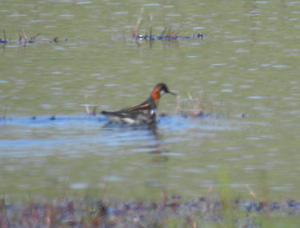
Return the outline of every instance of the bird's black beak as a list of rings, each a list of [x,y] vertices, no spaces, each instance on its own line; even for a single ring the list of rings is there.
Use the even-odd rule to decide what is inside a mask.
[[[177,94],[170,91],[166,92],[175,96],[177,96]]]

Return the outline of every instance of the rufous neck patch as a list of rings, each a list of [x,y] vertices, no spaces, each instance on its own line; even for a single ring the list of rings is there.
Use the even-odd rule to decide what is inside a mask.
[[[152,97],[156,104],[158,104],[160,98],[160,94],[161,86],[160,86],[156,88],[155,88],[153,92],[152,93]]]

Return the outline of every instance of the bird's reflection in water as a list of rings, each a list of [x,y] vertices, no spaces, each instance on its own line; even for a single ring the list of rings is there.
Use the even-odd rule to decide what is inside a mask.
[[[162,163],[168,161],[167,149],[162,146],[161,141],[162,135],[158,128],[157,124],[155,123],[147,125],[134,125],[122,124],[108,123],[103,126],[106,132],[103,138],[108,144],[123,146],[122,145],[134,144],[140,148],[135,148],[144,151],[144,149],[153,156],[152,162],[158,163]],[[144,140],[149,142],[143,143]],[[108,134],[108,132],[112,132]]]
[[[138,179],[144,188],[150,191],[152,195],[155,194],[159,195],[162,191],[162,189],[167,187],[168,173],[169,169],[168,162],[170,158],[168,155],[169,152],[167,146],[163,142],[164,137],[157,124],[145,125],[114,124],[110,123],[104,126],[105,130],[102,135],[102,139],[114,150],[118,148],[125,152],[123,153],[128,153],[134,163],[142,164],[142,167],[140,167],[136,170],[139,174],[129,177],[129,180],[134,180]],[[138,152],[144,154],[142,157],[134,154]],[[125,166],[131,164],[127,162],[123,164]],[[139,179],[140,174],[144,178]]]
[[[151,133],[153,136],[154,143],[153,145],[153,149],[150,153],[154,155],[152,162],[157,163],[163,163],[168,161],[168,157],[165,153],[167,152],[166,149],[163,149],[160,142],[162,136],[161,133],[158,132],[158,128],[156,123],[154,124],[149,125],[149,129]]]
[[[151,157],[149,162],[148,165],[150,176],[149,178],[145,179],[146,188],[153,194],[160,197],[162,193],[166,192],[167,188],[168,188],[167,183],[168,185],[168,170],[169,170],[168,166],[169,156],[167,155],[169,151],[165,145],[163,145],[162,140],[164,138],[161,132],[156,124],[153,124],[148,127],[153,137],[151,145],[152,145],[152,150],[149,152]]]

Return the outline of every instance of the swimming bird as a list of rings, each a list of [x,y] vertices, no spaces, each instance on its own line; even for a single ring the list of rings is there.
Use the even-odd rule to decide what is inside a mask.
[[[113,123],[127,123],[133,125],[155,124],[157,120],[157,109],[160,98],[163,94],[168,93],[173,95],[177,95],[169,90],[166,84],[162,83],[158,83],[154,88],[149,97],[145,101],[138,105],[116,111],[103,111],[100,113],[104,115]]]

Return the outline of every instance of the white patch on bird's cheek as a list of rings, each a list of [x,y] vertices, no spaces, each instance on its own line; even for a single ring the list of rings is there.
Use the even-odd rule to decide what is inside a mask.
[[[162,96],[165,92],[166,91],[162,90],[160,92],[160,96]]]

